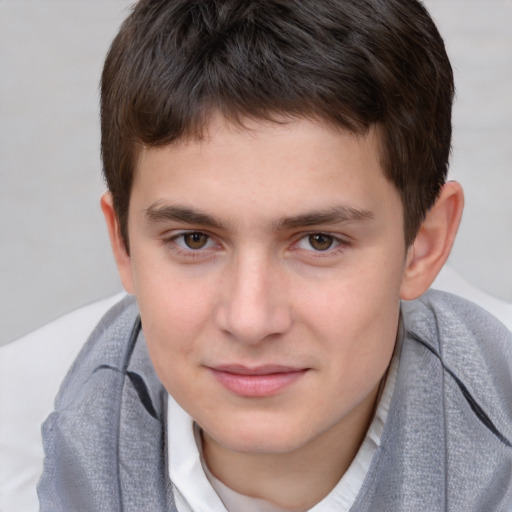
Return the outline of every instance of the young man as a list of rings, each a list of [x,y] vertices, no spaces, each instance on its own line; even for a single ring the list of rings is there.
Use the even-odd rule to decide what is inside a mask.
[[[268,511],[504,511],[512,509],[511,337],[507,330],[477,307],[452,296],[427,291],[448,256],[462,215],[463,199],[460,185],[446,180],[451,135],[452,73],[440,36],[421,3],[411,0],[259,0],[142,0],[123,25],[108,54],[102,78],[102,156],[109,190],[101,201],[123,285],[132,296],[114,307],[97,326],[64,382],[53,413],[42,428],[47,459],[39,488],[41,511],[163,510]]]

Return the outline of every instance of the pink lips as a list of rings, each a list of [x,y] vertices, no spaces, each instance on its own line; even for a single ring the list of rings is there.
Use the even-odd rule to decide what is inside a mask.
[[[227,389],[235,394],[245,397],[251,397],[258,398],[271,396],[276,394],[301,378],[308,370],[276,365],[268,365],[251,368],[240,365],[222,365],[210,369],[217,380]]]

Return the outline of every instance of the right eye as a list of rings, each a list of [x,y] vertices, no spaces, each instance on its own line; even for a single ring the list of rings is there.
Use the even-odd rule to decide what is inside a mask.
[[[202,249],[207,249],[213,247],[214,243],[208,235],[202,232],[193,231],[191,232],[187,232],[181,233],[172,237],[171,239],[179,248],[183,250],[194,251],[198,251]]]

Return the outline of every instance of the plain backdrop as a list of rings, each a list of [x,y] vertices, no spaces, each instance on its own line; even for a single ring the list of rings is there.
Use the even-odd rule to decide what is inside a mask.
[[[120,287],[99,208],[99,197],[104,188],[99,153],[98,86],[103,60],[111,40],[129,10],[130,2],[117,0],[0,0],[0,344],[8,342],[75,308],[119,291]],[[466,211],[450,263],[468,282],[497,297],[512,303],[512,2],[508,0],[425,0],[443,35],[456,75],[457,95],[454,116],[453,154],[450,177],[463,183],[466,194]]]

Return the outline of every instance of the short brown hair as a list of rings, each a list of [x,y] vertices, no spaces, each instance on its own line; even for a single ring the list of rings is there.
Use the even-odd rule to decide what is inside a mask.
[[[125,243],[128,249],[127,217],[134,170],[140,148],[162,146],[182,138],[200,136],[213,112],[219,111],[232,121],[242,122],[244,118],[273,119],[278,115],[319,118],[357,134],[364,134],[372,124],[379,127],[384,172],[400,193],[404,209],[404,233],[407,246],[412,243],[428,209],[433,205],[447,174],[451,135],[451,112],[454,90],[452,69],[442,39],[428,13],[417,0],[140,0],[123,24],[108,53],[101,80],[101,115],[103,168]]]

